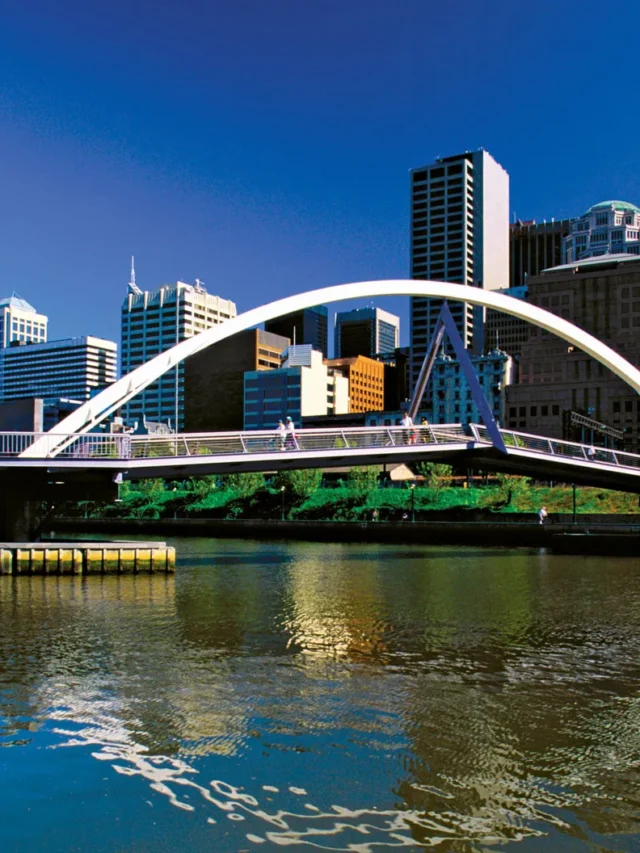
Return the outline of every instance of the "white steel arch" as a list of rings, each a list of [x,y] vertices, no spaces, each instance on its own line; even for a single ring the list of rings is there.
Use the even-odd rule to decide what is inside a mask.
[[[66,434],[86,432],[161,376],[186,358],[232,335],[283,315],[321,304],[353,299],[401,295],[452,300],[495,309],[530,322],[564,339],[603,364],[640,394],[640,371],[613,350],[588,333],[556,315],[520,300],[491,291],[463,285],[432,281],[412,280],[381,280],[342,284],[290,296],[250,310],[181,342],[142,365],[101,392],[51,429],[50,434]],[[23,455],[38,455],[41,449],[37,440]],[[47,442],[47,451],[51,449],[50,438]]]

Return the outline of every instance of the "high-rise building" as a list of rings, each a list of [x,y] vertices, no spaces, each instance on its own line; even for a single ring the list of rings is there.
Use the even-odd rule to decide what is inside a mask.
[[[185,432],[211,432],[244,429],[244,375],[246,371],[266,371],[280,369],[283,352],[289,347],[290,339],[259,329],[253,329],[240,332],[190,357],[185,363]]]
[[[552,220],[539,223],[534,220],[523,222],[518,220],[509,226],[509,288],[526,285],[527,276],[539,274],[545,269],[560,265],[563,257],[563,241],[570,232],[572,219]]]
[[[335,317],[334,344],[334,358],[347,358],[361,355],[373,358],[378,353],[395,349],[399,344],[399,317],[381,309],[372,307],[351,310],[344,312],[338,312]]]
[[[0,300],[0,349],[9,346],[13,342],[18,341],[24,343],[38,343],[45,342],[47,338],[47,326],[48,318],[37,313],[36,309],[23,299],[13,292],[12,296]]]
[[[590,207],[583,216],[572,220],[570,232],[563,242],[563,258],[565,263],[572,263],[588,258],[611,254],[640,254],[640,208],[628,202],[620,201],[604,201]]]
[[[324,362],[321,352],[313,350],[310,345],[292,346],[286,351],[282,368],[268,371],[247,371],[244,375],[244,425],[245,429],[275,429],[279,420],[289,416],[299,428],[302,418],[310,416],[322,416],[347,413],[349,409],[348,382],[341,372],[330,369]]]
[[[309,344],[316,350],[322,352],[326,358],[328,354],[328,310],[326,306],[315,306],[265,322],[265,330],[272,333],[289,339],[294,345]]]
[[[122,306],[121,321],[121,374],[125,375],[172,346],[236,315],[236,307],[234,302],[209,294],[198,279],[194,286],[182,282],[163,286],[152,292],[139,290],[132,275],[129,292]],[[180,431],[184,426],[184,361],[146,388],[123,407],[122,414],[127,421],[150,421],[170,423]]]
[[[117,343],[92,336],[84,336],[34,344],[18,342],[0,351],[0,364],[3,378],[1,400],[8,400],[35,397],[46,401],[67,398],[84,402],[117,379]]]
[[[354,413],[383,410],[385,401],[384,388],[384,375],[385,367],[382,362],[363,356],[355,356],[348,358],[338,358],[325,360],[325,364],[332,370],[342,373],[348,379],[349,399],[349,412]]]
[[[439,158],[432,164],[411,170],[411,278],[444,281],[493,290],[506,287],[509,281],[509,176],[487,151],[479,150],[454,156]],[[412,385],[415,382],[435,328],[442,301],[428,298],[414,297],[411,303],[411,333]],[[450,302],[450,308],[464,343],[478,354],[484,352],[484,309],[461,303]]]
[[[485,346],[499,349],[506,352],[517,360],[533,328],[530,323],[522,319],[494,309],[487,309],[485,327]],[[527,300],[527,285],[516,286],[497,291],[503,295],[522,300]]]
[[[625,448],[640,453],[640,400],[634,390],[597,361],[563,340],[540,328],[534,328],[522,348],[519,369],[519,383],[508,387],[506,397],[506,427],[562,439],[565,424],[572,412],[625,432]],[[528,278],[528,301],[574,323],[612,348],[633,364],[640,364],[640,259],[627,253],[593,258],[544,271],[541,275]]]

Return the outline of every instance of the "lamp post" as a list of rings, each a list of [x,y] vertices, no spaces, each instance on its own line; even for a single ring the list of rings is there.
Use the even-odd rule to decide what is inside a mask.
[[[284,485],[280,487],[281,497],[281,520],[284,521],[285,519],[285,487]]]
[[[411,520],[413,524],[415,521],[415,483],[410,484],[411,496]]]

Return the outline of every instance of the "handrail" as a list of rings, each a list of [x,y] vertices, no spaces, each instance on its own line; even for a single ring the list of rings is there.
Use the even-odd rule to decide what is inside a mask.
[[[411,445],[417,452],[422,445],[471,444],[492,446],[487,428],[480,424],[433,424],[409,426],[346,427],[298,430],[293,442],[288,434],[284,443],[275,430],[133,436],[121,433],[88,433],[63,436],[39,432],[0,432],[0,459],[24,456],[30,459],[138,459],[261,454],[268,455],[292,451],[310,454],[339,450],[353,452]],[[640,455],[511,430],[501,430],[508,454],[532,453],[587,464],[608,465],[620,468],[640,469]],[[44,447],[47,454],[37,457],[25,452],[37,442],[39,452]],[[64,450],[59,451],[61,437],[65,444]]]

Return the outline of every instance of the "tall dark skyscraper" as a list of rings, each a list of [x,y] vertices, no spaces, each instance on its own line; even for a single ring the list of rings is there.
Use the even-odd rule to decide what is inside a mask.
[[[518,222],[512,223],[509,227],[509,287],[518,287],[525,284],[527,276],[537,276],[544,270],[560,265],[563,257],[562,253],[563,239],[570,233],[572,220],[565,219],[539,223],[535,221]]]
[[[276,318],[265,323],[265,331],[288,338],[297,345],[302,344],[310,344],[316,350],[321,351],[326,359],[328,355],[328,310],[326,306],[316,306]]]
[[[379,308],[364,308],[337,313],[335,319],[334,358],[343,358],[361,355],[374,358],[378,353],[393,351],[399,345],[399,317]]]

